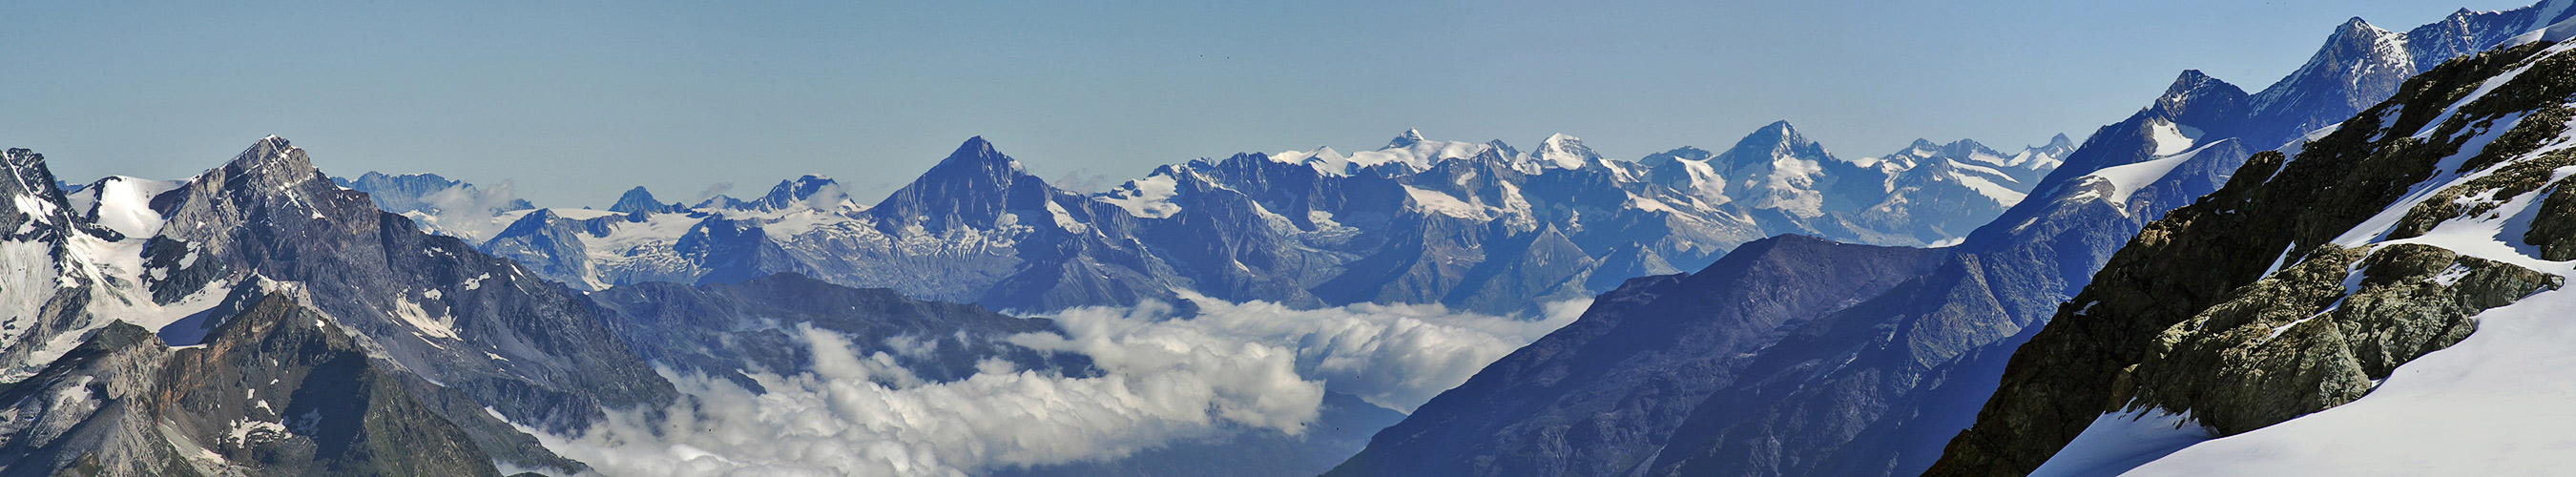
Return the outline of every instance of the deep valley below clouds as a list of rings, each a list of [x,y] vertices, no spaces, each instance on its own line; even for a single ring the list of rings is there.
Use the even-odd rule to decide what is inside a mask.
[[[2180,475],[2544,475],[2576,465],[2574,351],[2576,201],[2576,3],[2194,2],[1820,2],[1103,4],[581,3],[480,4],[0,5],[0,86],[0,341],[0,476],[904,477],[1928,477]]]

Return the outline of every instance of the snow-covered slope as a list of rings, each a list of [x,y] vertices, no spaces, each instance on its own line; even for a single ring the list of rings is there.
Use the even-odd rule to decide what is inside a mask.
[[[2576,445],[2559,437],[2574,416],[2560,409],[2575,394],[2555,370],[2576,356],[2548,342],[2576,331],[2553,320],[2576,307],[2564,284],[2576,271],[2576,194],[2567,194],[2576,171],[2576,145],[2567,134],[2575,113],[2576,46],[2540,43],[2507,48],[2444,64],[2406,82],[2389,101],[2361,112],[2289,156],[2270,152],[2253,157],[2222,189],[2153,223],[2021,351],[1973,429],[1959,437],[1932,476],[2040,471],[2038,475],[2294,475],[2549,474]]]

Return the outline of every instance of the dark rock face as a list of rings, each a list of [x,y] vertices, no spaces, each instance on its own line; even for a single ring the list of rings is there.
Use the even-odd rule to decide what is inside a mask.
[[[2558,284],[2532,271],[2427,247],[2390,246],[2364,252],[2335,247],[2332,240],[2388,208],[2419,183],[2443,173],[2464,174],[2485,167],[2506,178],[2517,163],[2469,162],[2447,171],[2438,167],[2440,159],[2458,153],[2514,159],[2533,149],[2499,139],[2476,150],[2461,149],[2501,117],[2554,107],[2576,90],[2576,58],[2540,55],[2545,43],[2513,47],[2448,62],[2407,81],[2391,99],[2348,119],[2334,132],[2305,146],[2294,160],[2279,153],[2256,154],[2220,190],[2149,225],[2067,306],[2011,358],[2000,387],[1980,411],[1976,424],[1953,440],[1929,475],[2016,475],[2029,472],[2084,429],[2098,415],[2132,406],[2190,410],[2215,431],[2234,434],[2344,402],[2367,392],[2368,380],[2409,359],[2457,340],[2469,327],[2462,317]],[[2461,181],[2462,196],[2499,201],[2540,188],[2530,181]],[[2532,69],[2471,102],[2462,99],[2502,72],[2525,65]],[[2427,211],[2425,222],[2480,218],[2473,200],[2466,211]],[[2399,225],[2381,237],[2395,238],[2407,228]],[[2365,269],[2354,275],[2343,266],[2355,262]],[[2347,289],[2348,274],[2358,279],[2358,288]]]
[[[1798,236],[1784,236],[1748,244],[1700,272],[1684,277],[1668,276],[1635,279],[1599,299],[1582,319],[1490,365],[1465,384],[1430,401],[1400,424],[1380,432],[1367,449],[1327,475],[1618,475],[1654,460],[1654,450],[1700,399],[1733,381],[1751,353],[1766,347],[1805,318],[1847,307],[1939,264],[1944,253],[1930,250],[1846,245]]]
[[[25,276],[11,276],[0,289],[10,302],[38,304],[7,307],[9,338],[0,350],[17,374],[40,371],[86,334],[124,322],[153,324],[144,333],[200,344],[273,295],[309,304],[387,374],[346,377],[397,388],[465,433],[451,442],[477,448],[475,460],[488,466],[495,458],[524,467],[582,468],[551,454],[490,413],[559,432],[585,427],[606,408],[661,407],[676,393],[610,333],[577,293],[533,278],[516,264],[476,252],[456,239],[420,233],[406,218],[383,211],[367,194],[335,186],[311,166],[303,151],[278,138],[261,140],[232,161],[187,182],[103,180],[68,198],[53,188],[26,191],[0,218],[23,226],[5,241],[9,259]],[[49,178],[38,155],[11,154],[12,172]],[[122,452],[95,447],[80,447],[79,452]]]
[[[2165,330],[2153,340],[2147,359],[2115,378],[2114,401],[2130,409],[2158,408],[2192,412],[2195,419],[2220,434],[2242,433],[2358,399],[2401,364],[2464,339],[2476,328],[2468,316],[2564,283],[2558,277],[2507,264],[2457,254],[2437,247],[2404,243],[2369,252],[2327,244],[2294,267],[2234,291],[2234,297]],[[2358,273],[2357,289],[2346,290],[2346,277]]]
[[[17,414],[0,449],[0,475],[426,475],[498,476],[492,462],[463,430],[432,411],[400,384],[405,375],[371,359],[357,342],[321,314],[273,294],[225,323],[204,347],[172,351],[141,328],[119,323],[98,330],[80,347],[39,374],[0,393]]]
[[[480,254],[458,240],[420,233],[408,219],[375,209],[366,194],[332,187],[297,148],[273,137],[258,144],[227,165],[152,201],[169,222],[144,253],[152,263],[170,265],[166,280],[148,282],[157,298],[172,298],[219,281],[242,283],[257,278],[293,283],[314,307],[357,331],[402,366],[432,380],[467,389],[513,419],[559,429],[583,425],[604,406],[621,408],[669,402],[674,392],[617,341],[569,289],[531,277],[514,263]]]

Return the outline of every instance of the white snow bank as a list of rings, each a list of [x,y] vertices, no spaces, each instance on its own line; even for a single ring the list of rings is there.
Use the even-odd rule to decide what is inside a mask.
[[[2576,463],[2576,400],[2576,355],[2566,344],[2576,341],[2576,322],[2569,315],[2576,307],[2576,291],[2561,290],[2543,293],[2478,315],[2479,330],[2460,343],[2403,365],[2377,389],[2360,400],[2249,433],[2198,443],[2123,475],[2156,476],[2258,475],[2266,476],[2483,475],[2566,475]]]
[[[2142,409],[2123,413],[2106,413],[2099,417],[2063,449],[2031,473],[2031,477],[2075,477],[2114,476],[2213,437],[2186,413],[2171,413],[2158,409]]]

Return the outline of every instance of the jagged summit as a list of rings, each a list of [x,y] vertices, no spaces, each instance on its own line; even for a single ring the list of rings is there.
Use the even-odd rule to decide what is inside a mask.
[[[980,136],[970,138],[963,143],[950,155],[933,168],[933,171],[955,167],[967,167],[991,170],[1006,169],[1014,171],[1021,170],[1021,166],[1013,159],[997,151],[990,142]]]
[[[2417,58],[2410,50],[2405,34],[2382,29],[2358,18],[2354,18],[2339,26],[2303,66],[2249,98],[2253,124],[2259,128],[2246,134],[2258,147],[2271,147],[2312,130],[2335,124],[2388,96],[2401,83],[2418,72]]]
[[[933,231],[944,230],[959,226],[988,227],[1012,204],[1032,206],[1054,192],[1042,179],[1028,175],[1016,160],[999,152],[984,138],[978,136],[969,139],[950,155],[914,181],[890,195],[869,211],[880,219],[880,226],[896,229],[910,225],[922,225]],[[793,190],[795,181],[788,181],[779,187]]]
[[[1968,157],[1975,154],[1982,154],[2000,156],[2000,154],[1982,144],[1970,139],[1961,139],[1942,146],[1944,154],[1964,157]]]
[[[1408,148],[1426,141],[1418,129],[1408,129],[1392,139],[1384,148],[1391,149]]]
[[[2149,109],[2175,123],[2198,124],[2205,128],[2216,124],[2232,122],[2243,116],[2249,95],[2237,86],[2207,75],[2196,69],[2183,71]]]
[[[1542,166],[1566,169],[1576,169],[1598,160],[1602,157],[1585,145],[1576,137],[1560,133],[1551,135],[1543,141],[1531,158],[1537,161]]]
[[[625,192],[608,210],[621,213],[633,213],[637,212],[658,213],[674,211],[683,207],[678,204],[667,204],[659,202],[644,186],[637,186]]]
[[[831,178],[821,175],[807,174],[795,179],[782,181],[761,198],[750,203],[752,207],[763,210],[783,210],[803,204],[818,208],[826,208],[839,204],[844,198],[844,188]]]
[[[1722,155],[1732,164],[1745,165],[1749,160],[1767,163],[1777,157],[1795,157],[1809,159],[1831,159],[1832,155],[1823,146],[1803,136],[1788,121],[1780,120],[1769,124],[1744,137]]]
[[[2181,72],[2156,101],[2161,105],[2168,102],[2178,104],[2200,98],[2234,96],[2241,96],[2245,94],[2242,89],[2230,83],[2208,75],[2198,69],[2188,69]]]
[[[292,146],[290,141],[278,136],[271,135],[258,140],[236,156],[228,165],[242,171],[251,171],[273,166],[281,168],[278,172],[314,172],[315,170],[302,149]]]

